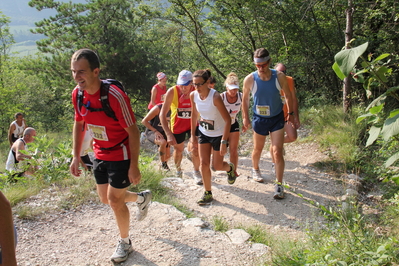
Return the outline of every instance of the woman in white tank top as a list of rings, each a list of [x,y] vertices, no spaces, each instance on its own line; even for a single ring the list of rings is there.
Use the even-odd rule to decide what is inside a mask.
[[[190,96],[192,108],[191,125],[191,140],[194,153],[199,151],[200,165],[200,170],[202,175],[205,192],[201,199],[198,202],[199,205],[204,205],[210,203],[213,199],[211,188],[211,153],[213,156],[212,166],[215,170],[226,171],[228,176],[228,183],[233,184],[236,178],[235,173],[235,168],[234,164],[223,161],[224,156],[227,151],[227,147],[230,130],[230,123],[231,119],[219,93],[215,90],[208,87],[211,74],[209,70],[197,70],[193,76],[193,84],[196,90],[191,92]],[[199,131],[198,143],[195,137],[197,124]]]
[[[238,166],[238,148],[240,133],[240,126],[237,119],[237,114],[241,111],[242,98],[242,94],[239,90],[239,80],[237,76],[234,72],[228,73],[228,75],[224,83],[225,87],[226,87],[226,91],[221,94],[224,104],[231,117],[231,124],[229,140],[229,148],[230,160],[236,167],[236,175],[238,176],[237,170]]]

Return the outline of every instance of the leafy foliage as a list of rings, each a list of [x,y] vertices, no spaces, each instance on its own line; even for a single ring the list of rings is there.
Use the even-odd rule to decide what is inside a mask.
[[[336,74],[347,76],[353,71],[358,58],[362,59],[362,69],[353,74],[354,79],[362,84],[368,96],[372,95],[371,91],[377,89],[385,91],[373,101],[365,110],[369,112],[361,116],[357,119],[357,124],[364,120],[372,125],[369,130],[369,137],[365,146],[370,146],[376,141],[379,136],[382,136],[385,142],[389,142],[395,139],[397,140],[399,135],[399,110],[397,106],[399,99],[398,90],[398,86],[389,87],[388,78],[392,72],[389,62],[383,62],[383,60],[389,57],[389,54],[382,54],[374,59],[370,54],[366,60],[362,55],[367,49],[368,44],[366,43],[360,46],[339,52],[335,57],[335,65],[338,65],[341,73]],[[395,153],[386,161],[385,166],[388,167],[394,164],[399,158],[399,152]],[[395,176],[391,179],[399,186],[399,179]]]

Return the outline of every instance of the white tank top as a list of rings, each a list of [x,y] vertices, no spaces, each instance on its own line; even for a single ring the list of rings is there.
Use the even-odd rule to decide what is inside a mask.
[[[197,91],[194,92],[194,103],[195,101],[197,111],[200,113],[199,126],[199,130],[205,135],[211,137],[218,137],[223,135],[224,131],[225,122],[218,109],[214,104],[213,98],[216,91],[214,89],[210,89],[210,91],[206,99],[201,100]]]
[[[14,124],[16,127],[14,131],[13,132],[14,137],[17,138],[22,137],[23,133],[23,130],[24,132],[26,125],[25,127],[25,123],[26,122],[22,121],[22,125],[20,126],[18,125],[16,121],[13,121],[10,126]]]
[[[15,151],[12,150],[12,147],[11,147],[9,152],[6,164],[5,169],[9,171],[17,171],[19,170],[16,158],[15,155],[16,157]],[[25,142],[22,138],[19,139],[15,141],[21,141],[24,143],[25,151],[27,148],[27,146]]]
[[[232,103],[228,102],[226,92],[223,92],[221,95],[222,98],[225,106],[230,115],[231,119],[231,124],[233,124],[236,122],[237,118],[236,118],[241,109],[242,99],[242,93],[240,92],[237,93],[238,96],[236,102]]]

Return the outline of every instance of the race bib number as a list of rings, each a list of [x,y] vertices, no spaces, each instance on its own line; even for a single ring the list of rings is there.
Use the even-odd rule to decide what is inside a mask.
[[[103,141],[108,141],[108,137],[106,132],[106,128],[104,126],[100,126],[96,125],[88,124],[88,129],[92,138]]]
[[[177,116],[180,118],[185,119],[190,119],[191,117],[191,108],[178,108]]]
[[[212,120],[208,120],[201,118],[199,122],[200,126],[204,128],[205,130],[209,131],[214,130],[214,121]]]
[[[162,96],[161,94],[161,99],[159,99],[163,102],[164,102],[165,96],[165,94],[163,94]]]
[[[256,108],[257,114],[264,116],[270,116],[270,106],[263,106],[257,105]]]

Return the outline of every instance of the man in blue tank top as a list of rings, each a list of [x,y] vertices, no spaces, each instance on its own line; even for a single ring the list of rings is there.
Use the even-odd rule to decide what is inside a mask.
[[[268,51],[264,48],[259,48],[254,53],[254,61],[257,71],[250,74],[244,79],[243,90],[242,108],[243,114],[243,133],[252,125],[249,116],[250,93],[253,98],[253,107],[252,105],[253,117],[252,126],[254,131],[253,136],[254,148],[252,154],[252,178],[258,182],[264,182],[260,172],[259,163],[262,151],[266,140],[266,136],[270,134],[272,148],[275,160],[275,169],[277,182],[275,188],[274,199],[284,199],[284,188],[282,185],[285,164],[283,154],[284,130],[284,121],[283,104],[280,93],[283,89],[288,109],[288,116],[287,120],[293,122],[292,103],[292,97],[286,79],[285,74],[270,68],[271,59]]]

